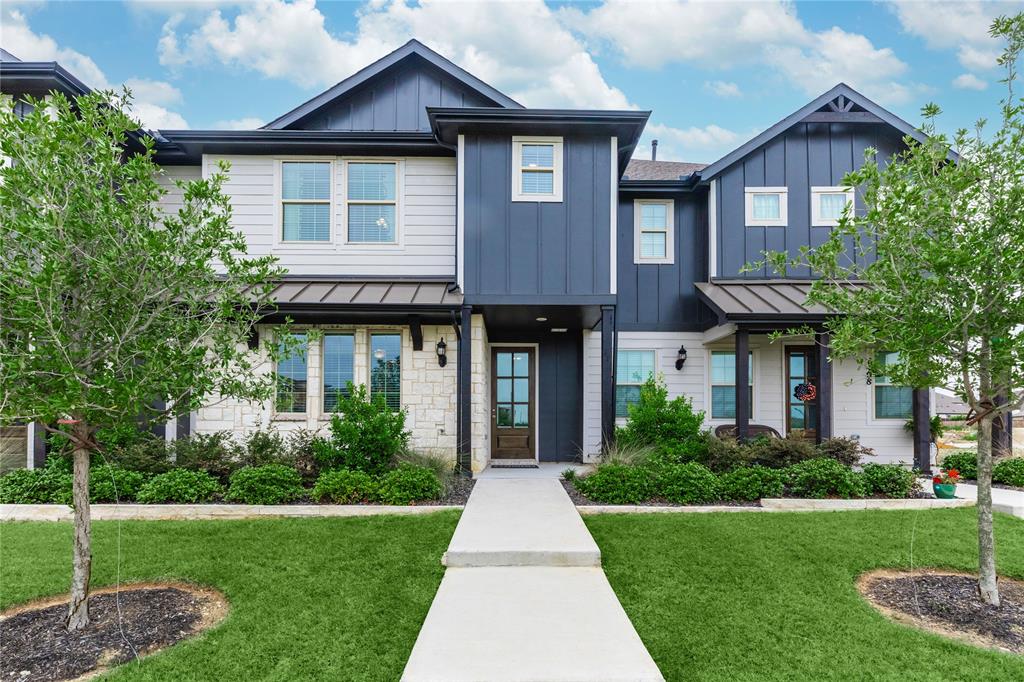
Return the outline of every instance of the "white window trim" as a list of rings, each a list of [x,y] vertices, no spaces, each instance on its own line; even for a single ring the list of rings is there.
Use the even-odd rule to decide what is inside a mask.
[[[884,386],[907,387],[903,384],[897,384],[889,382],[879,382],[876,376],[872,375],[872,381],[870,386],[868,386],[869,400],[869,422],[876,424],[883,425],[899,424],[901,428],[904,423],[913,416],[913,404],[911,404],[911,415],[904,417],[878,417],[876,409],[876,388],[879,386]]]
[[[722,385],[712,383],[713,355],[717,352],[729,352],[735,354],[735,348],[725,346],[708,348],[706,352],[706,419],[709,424],[733,424],[736,420],[732,418],[713,417],[712,387]],[[756,348],[751,347],[748,351],[750,359],[750,387],[752,395],[751,404],[751,413],[750,422],[755,423],[759,418],[758,373],[758,353]]]
[[[824,226],[833,227],[838,225],[838,220],[823,218],[821,217],[820,196],[824,194],[846,194],[848,204],[853,205],[855,200],[855,193],[854,188],[838,186],[813,186],[811,189],[811,214],[812,218],[811,223],[812,226]]]
[[[634,203],[634,264],[674,264],[674,200],[636,199]],[[666,249],[664,257],[642,257],[640,248],[642,232],[662,232],[666,233],[665,245]],[[641,229],[641,208],[645,205],[666,205],[666,225],[664,229]]]
[[[339,219],[343,233],[342,243],[346,250],[394,250],[402,248],[404,244],[404,206],[402,201],[404,192],[404,160],[392,157],[345,157],[341,160],[343,168],[340,186],[342,195],[338,203]],[[395,228],[395,240],[391,242],[364,242],[350,241],[348,233],[348,209],[350,202],[347,195],[347,188],[348,168],[351,163],[392,163],[395,167],[395,202],[385,201],[353,200],[357,204],[395,204],[396,223]]]
[[[745,187],[745,223],[747,227],[770,226],[786,226],[788,222],[788,187]],[[754,219],[753,214],[753,197],[757,194],[780,194],[780,213],[778,219]]]
[[[305,249],[311,247],[333,247],[336,242],[336,222],[335,218],[336,206],[336,166],[334,157],[275,157],[274,162],[274,210],[275,214],[274,227],[275,232],[274,245],[283,249],[296,247]],[[329,176],[330,196],[328,200],[283,200],[283,164],[290,162],[306,162],[325,163],[329,164]],[[287,203],[320,203],[329,205],[329,239],[325,241],[307,240],[285,240],[283,233],[283,206]]]
[[[512,192],[511,201],[516,202],[546,202],[561,203],[563,199],[563,138],[559,136],[512,136]],[[524,144],[548,144],[553,145],[553,193],[549,195],[523,193],[522,189],[521,158],[521,149]]]
[[[625,347],[621,347],[616,350],[616,368],[618,365],[618,354],[624,352],[642,352],[649,353],[653,356],[652,371],[652,376],[657,376],[659,371],[658,363],[659,357],[658,349],[646,347],[642,348]],[[642,381],[638,383],[631,382],[619,383],[617,375],[613,382],[613,401],[618,386],[641,386],[646,382],[646,378]],[[616,423],[623,424],[628,420],[628,416],[623,416],[615,415]]]

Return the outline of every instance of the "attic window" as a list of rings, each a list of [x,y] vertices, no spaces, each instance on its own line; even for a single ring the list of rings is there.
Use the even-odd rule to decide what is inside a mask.
[[[562,202],[562,137],[513,137],[513,178],[512,201]]]
[[[745,223],[747,227],[762,226],[787,226],[787,203],[788,191],[786,187],[745,187]]]

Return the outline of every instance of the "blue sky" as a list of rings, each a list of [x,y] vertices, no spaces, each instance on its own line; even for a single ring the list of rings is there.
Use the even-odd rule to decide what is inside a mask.
[[[467,2],[407,1],[329,2],[268,0],[252,2],[138,0],[131,2],[31,2],[5,0],[0,11],[0,44],[24,60],[58,60],[92,87],[132,86],[137,96],[136,114],[151,128],[251,128],[266,123],[414,36],[529,107],[646,108],[654,112],[637,156],[646,156],[651,136],[660,139],[659,158],[710,162],[842,80],[911,122],[918,123],[920,106],[933,100],[943,107],[942,128],[970,127],[978,117],[996,118],[1002,87],[994,60],[1000,46],[986,35],[992,16],[1024,10],[1023,2],[688,2],[681,0],[578,2]]]

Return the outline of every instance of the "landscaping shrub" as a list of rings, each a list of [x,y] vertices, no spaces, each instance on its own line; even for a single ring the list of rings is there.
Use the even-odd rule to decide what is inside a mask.
[[[70,503],[70,495],[64,496],[65,489],[70,493],[71,487],[71,475],[56,467],[45,467],[41,469],[16,469],[0,477],[0,503],[9,504],[33,504]]]
[[[153,477],[141,487],[136,497],[139,503],[199,503],[208,502],[223,493],[223,487],[214,476],[204,471],[196,471],[178,468]]]
[[[194,434],[186,438],[178,439],[169,443],[174,462],[179,467],[193,471],[208,473],[222,483],[229,481],[230,474],[242,466],[238,445],[234,441],[231,433],[224,431],[207,434]]]
[[[865,487],[863,476],[835,460],[827,458],[815,458],[792,465],[786,470],[790,494],[795,497],[812,498],[822,498],[833,496],[844,498],[853,498],[864,497]]]
[[[345,504],[351,504],[370,501],[376,498],[377,487],[373,478],[364,472],[355,470],[336,469],[323,471],[318,478],[311,494],[316,501],[324,503]]]
[[[817,456],[831,458],[849,467],[859,464],[862,457],[875,455],[874,451],[862,445],[858,440],[847,437],[833,437],[824,440],[816,446]]]
[[[752,463],[771,468],[781,469],[800,462],[815,458],[818,454],[813,443],[803,438],[791,434],[784,438],[777,438],[759,437],[749,442],[746,446],[749,453],[746,458]]]
[[[724,474],[719,477],[721,499],[733,501],[754,501],[764,498],[777,498],[783,495],[786,476],[784,471],[756,465],[754,466],[737,468]]]
[[[1024,458],[1011,458],[998,462],[993,469],[993,481],[1002,484],[1018,487],[1024,487]]]
[[[99,503],[131,502],[135,500],[140,489],[145,482],[146,477],[143,473],[107,464],[92,467],[90,471],[89,490],[90,503]],[[67,490],[67,498],[71,500],[71,487],[69,479]]]
[[[652,376],[640,387],[639,402],[630,406],[627,424],[616,430],[615,441],[619,448],[633,448],[654,447],[659,454],[661,461],[670,462],[700,461],[704,459],[707,447],[707,435],[702,429],[705,414],[701,411],[694,411],[690,397],[680,396],[669,401],[667,388],[661,378]]]
[[[418,451],[409,449],[405,449],[396,456],[394,464],[399,465],[404,463],[426,468],[432,470],[446,493],[450,489],[456,476],[454,459],[443,452]]]
[[[261,466],[240,468],[231,475],[229,487],[225,499],[246,504],[280,504],[290,502],[301,496],[303,492],[300,474],[292,468],[282,464],[266,464]]]
[[[708,460],[710,445],[710,441],[715,437],[708,431],[703,431],[685,439],[677,441],[667,441],[662,443],[657,447],[656,456],[662,463],[676,463],[695,462],[704,463]]]
[[[865,493],[869,495],[874,494],[892,498],[907,498],[916,486],[916,478],[914,472],[905,468],[898,464],[883,464],[868,463],[863,466],[863,477]]]
[[[742,445],[734,438],[719,438],[712,435],[708,440],[708,447],[704,462],[713,472],[722,473],[751,465],[749,448]]]
[[[383,396],[377,394],[370,398],[364,385],[355,386],[349,383],[349,396],[340,396],[336,413],[331,417],[331,440],[317,439],[313,445],[314,456],[323,468],[341,467],[363,471],[372,475],[378,475],[385,471],[393,459],[407,447],[409,434],[405,429],[405,413],[401,411],[393,412],[386,406]]]
[[[320,472],[320,466],[314,455],[313,444],[316,437],[314,432],[304,428],[295,430],[289,433],[287,440],[288,459],[302,478],[305,484],[311,484],[316,480]]]
[[[167,442],[154,436],[149,437],[107,448],[104,453],[104,458],[106,462],[128,470],[151,474],[165,473],[174,467],[168,447]]]
[[[250,432],[244,436],[239,448],[239,463],[246,467],[258,467],[269,464],[282,464],[291,466],[293,461],[284,436],[274,428],[262,429]]]
[[[962,479],[977,479],[977,455],[973,452],[954,452],[944,456],[941,463],[941,468],[945,471],[953,469],[958,471]]]
[[[596,471],[584,477],[577,479],[575,483],[577,490],[593,501],[612,504],[637,504],[650,499],[654,494],[653,478],[650,470],[645,467],[637,467],[619,464],[604,464],[597,467]]]
[[[671,464],[659,466],[653,470],[655,494],[673,503],[680,504],[706,504],[718,499],[720,494],[718,477],[707,467],[697,462],[687,462],[680,464]]]
[[[656,447],[649,445],[639,445],[617,440],[603,446],[600,456],[600,463],[605,464],[617,464],[635,466],[639,466],[647,463],[658,451]]]
[[[442,494],[442,485],[432,469],[405,463],[385,474],[379,479],[377,487],[377,499],[384,504],[408,504],[418,501],[439,499]]]

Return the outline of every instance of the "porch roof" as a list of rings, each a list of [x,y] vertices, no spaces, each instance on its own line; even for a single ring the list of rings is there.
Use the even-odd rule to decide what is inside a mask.
[[[271,298],[281,310],[296,308],[364,308],[412,310],[417,308],[434,309],[455,309],[463,303],[463,295],[452,282],[441,279],[415,279],[333,278],[298,277],[282,280],[272,292]]]
[[[812,322],[821,321],[835,313],[822,306],[806,303],[812,282],[807,280],[779,280],[715,280],[697,283],[698,296],[719,316],[720,322]]]

